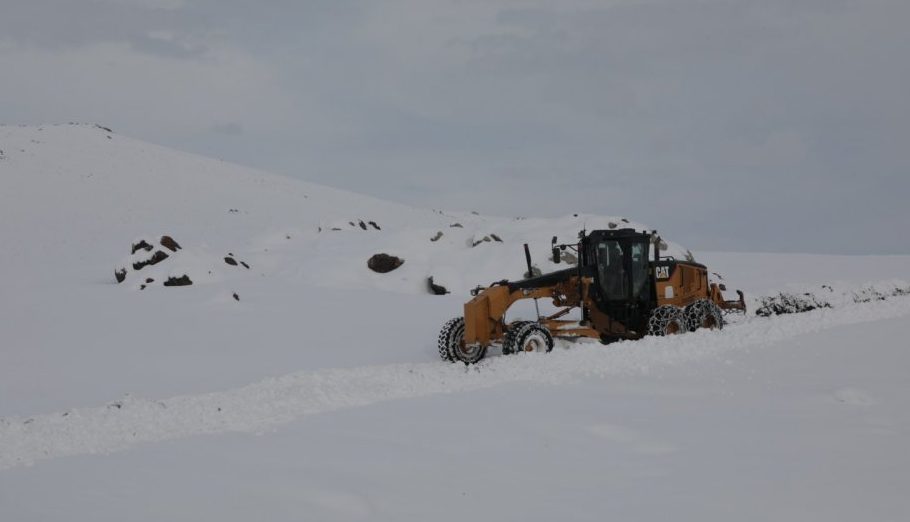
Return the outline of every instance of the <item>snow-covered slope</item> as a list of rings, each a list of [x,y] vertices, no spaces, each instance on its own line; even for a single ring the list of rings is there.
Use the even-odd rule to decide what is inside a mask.
[[[249,169],[128,139],[91,124],[33,127],[0,127],[0,213],[0,236],[5,243],[0,262],[20,280],[38,272],[46,282],[52,274],[70,279],[98,281],[113,277],[115,267],[126,263],[132,242],[169,234],[185,248],[153,276],[159,283],[164,275],[188,272],[194,283],[217,283],[230,291],[228,281],[241,277],[278,277],[318,286],[382,289],[410,293],[428,293],[427,277],[457,293],[479,284],[506,278],[519,278],[526,271],[520,245],[530,243],[536,264],[545,271],[554,267],[547,259],[552,235],[571,243],[581,228],[631,227],[641,230],[646,226],[618,217],[571,215],[557,219],[510,218],[414,208]],[[367,258],[381,251],[405,259],[404,265],[390,275],[377,275],[366,268]],[[229,252],[249,263],[252,271],[236,270],[222,261]],[[670,241],[669,254],[681,257],[687,253]],[[149,272],[144,272],[129,285],[136,289]],[[38,262],[44,270],[33,270]]]
[[[471,368],[438,361],[434,343],[441,323],[460,312],[468,288],[525,272],[521,243],[529,242],[537,265],[546,272],[550,237],[571,241],[580,228],[645,227],[618,217],[513,218],[414,208],[272,175],[139,142],[91,125],[0,128],[0,520],[296,520],[615,519],[630,520],[902,519],[910,508],[902,491],[910,481],[905,335],[910,296],[877,299],[873,290],[906,289],[907,256],[868,257],[708,253],[694,255],[752,298],[777,292],[825,292],[833,307],[791,316],[737,318],[724,330],[610,345],[560,342],[553,353],[490,358]],[[115,283],[114,270],[146,256],[129,250],[143,238],[156,244],[161,235],[171,235],[183,248]],[[403,257],[404,265],[385,275],[368,270],[366,260],[379,251]],[[190,287],[161,287],[166,278],[186,274],[194,280]],[[437,297],[426,289],[429,275],[454,292]],[[670,253],[681,258],[687,251],[670,242]]]

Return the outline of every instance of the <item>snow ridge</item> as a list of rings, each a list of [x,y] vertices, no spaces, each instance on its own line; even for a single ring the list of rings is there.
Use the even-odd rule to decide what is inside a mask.
[[[594,343],[561,343],[555,352],[491,358],[475,366],[442,363],[396,364],[294,373],[226,391],[150,400],[130,396],[101,407],[79,409],[25,418],[0,418],[0,470],[47,459],[84,454],[102,454],[123,450],[137,444],[225,432],[261,432],[306,416],[385,401],[437,394],[473,391],[508,383],[526,381],[557,384],[584,377],[606,377],[618,375],[649,375],[665,367],[712,357],[723,357],[727,352],[771,345],[797,336],[840,326],[910,315],[910,297],[899,297],[886,301],[855,304],[836,309],[823,309],[797,315],[768,318],[745,317],[719,332],[700,332],[667,338],[651,338],[604,347]]]

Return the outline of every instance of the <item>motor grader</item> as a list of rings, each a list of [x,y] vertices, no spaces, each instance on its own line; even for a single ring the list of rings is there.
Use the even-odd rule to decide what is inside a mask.
[[[504,280],[472,290],[473,298],[464,305],[464,314],[447,322],[441,330],[438,340],[439,354],[443,359],[471,364],[481,360],[490,346],[499,345],[503,354],[553,350],[554,336],[568,338],[589,337],[605,343],[625,339],[637,339],[647,335],[673,335],[702,328],[721,329],[724,324],[723,313],[729,311],[746,311],[742,292],[738,291],[739,300],[728,301],[723,298],[724,285],[710,282],[707,268],[701,264],[660,255],[661,240],[656,231],[642,232],[631,229],[581,231],[578,243],[558,245],[555,236],[552,241],[553,263],[559,263],[566,248],[574,251],[578,262],[574,267],[532,277],[532,265],[527,244],[525,253],[528,269],[525,279],[517,281]],[[505,322],[506,312],[516,301],[534,299],[537,320]],[[550,299],[558,311],[546,316],[540,316],[537,299]],[[566,318],[575,309],[580,309],[580,318]]]

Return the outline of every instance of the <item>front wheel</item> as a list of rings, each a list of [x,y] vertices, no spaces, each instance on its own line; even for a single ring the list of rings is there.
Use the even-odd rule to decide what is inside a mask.
[[[472,364],[477,362],[483,358],[486,351],[486,347],[478,344],[466,346],[464,340],[465,322],[463,317],[457,317],[445,323],[439,335],[438,342],[438,350],[442,359],[448,361],[461,361],[467,364]]]
[[[524,326],[531,323],[530,321],[516,321],[507,327],[502,344],[502,351],[503,355],[508,355],[519,351],[517,347],[517,336]]]
[[[441,358],[447,361],[455,361],[453,345],[463,341],[465,323],[463,317],[457,317],[446,322],[440,332],[438,339],[438,351]]]
[[[554,342],[551,334],[547,328],[537,323],[529,322],[519,328],[514,337],[515,341],[512,347],[515,352],[550,352],[554,346]]]

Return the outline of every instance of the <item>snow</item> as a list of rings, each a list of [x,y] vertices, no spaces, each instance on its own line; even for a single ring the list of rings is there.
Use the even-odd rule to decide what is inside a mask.
[[[587,519],[652,520],[902,520],[909,512],[910,463],[906,331],[910,296],[863,302],[863,297],[907,287],[908,256],[833,256],[696,252],[695,257],[723,276],[728,287],[745,289],[751,308],[763,294],[812,291],[830,301],[833,307],[784,317],[736,317],[724,330],[612,344],[560,341],[552,354],[491,355],[475,367],[439,362],[434,343],[441,323],[458,313],[471,287],[525,272],[521,243],[528,242],[541,270],[559,268],[546,260],[552,235],[570,243],[582,226],[651,228],[616,217],[513,218],[414,208],[275,176],[138,142],[90,125],[0,127],[0,395],[0,520],[326,520]],[[131,243],[167,234],[184,248],[115,284],[113,270],[129,264]],[[368,271],[366,259],[378,251],[400,256],[406,263],[387,275]],[[194,285],[164,289],[159,282],[186,272]],[[454,293],[430,296],[425,281],[430,275]],[[228,251],[252,268],[224,264]],[[670,242],[670,254],[683,257],[685,248]],[[138,289],[147,276],[157,283]]]

